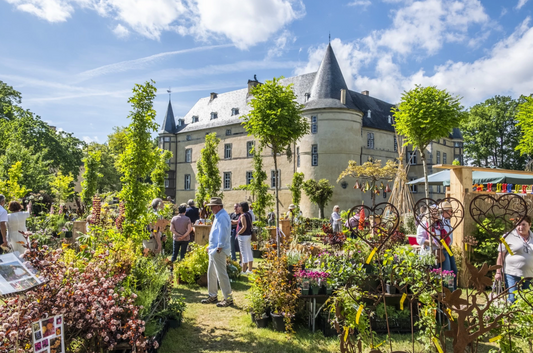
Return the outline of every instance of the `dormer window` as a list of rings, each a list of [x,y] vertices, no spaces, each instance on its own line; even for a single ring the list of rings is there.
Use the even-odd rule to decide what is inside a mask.
[[[367,116],[370,120],[371,116],[371,110],[368,110],[367,112]]]
[[[392,118],[389,114],[388,117],[388,124],[392,124]]]
[[[239,108],[232,108],[232,112],[231,114],[232,116],[239,115]]]
[[[199,121],[199,117],[197,116],[192,116],[192,123],[197,123]]]
[[[178,119],[177,127],[178,125],[178,127],[182,127],[184,124],[184,120],[182,119]]]
[[[217,119],[218,117],[218,113],[214,112],[211,112],[211,120]]]
[[[307,102],[310,98],[310,93],[305,93],[304,96],[304,102]]]

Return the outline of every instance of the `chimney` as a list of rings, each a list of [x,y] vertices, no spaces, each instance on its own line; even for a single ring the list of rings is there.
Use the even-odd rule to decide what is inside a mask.
[[[216,97],[217,99],[217,93],[213,92],[211,93],[210,94],[210,101],[213,101]]]
[[[340,100],[341,104],[346,104],[346,89],[341,89],[340,92]]]
[[[365,90],[360,93],[367,96],[369,96],[369,91],[367,90]]]
[[[251,94],[252,89],[258,85],[262,84],[257,80],[257,78],[255,74],[253,80],[248,80],[248,91],[247,96],[250,96]]]

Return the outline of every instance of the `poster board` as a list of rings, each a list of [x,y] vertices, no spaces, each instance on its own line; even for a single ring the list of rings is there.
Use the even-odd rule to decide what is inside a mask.
[[[11,294],[28,290],[41,284],[42,282],[39,278],[35,276],[31,270],[13,253],[7,253],[9,254],[0,255],[0,295]]]
[[[66,352],[64,344],[64,336],[63,315],[58,315],[37,321],[32,324],[32,329],[33,351],[36,353],[64,353]]]

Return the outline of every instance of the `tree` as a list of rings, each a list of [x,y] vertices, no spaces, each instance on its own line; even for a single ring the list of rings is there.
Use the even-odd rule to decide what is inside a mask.
[[[88,150],[87,152],[87,156],[83,159],[84,165],[83,181],[81,183],[82,188],[81,197],[82,201],[88,206],[91,204],[92,200],[98,189],[98,180],[103,176],[100,172],[101,152]]]
[[[291,184],[287,185],[290,191],[291,191],[292,199],[292,203],[298,207],[299,207],[300,201],[301,201],[301,197],[302,185],[304,181],[304,173],[299,172],[295,172],[293,176]]]
[[[158,148],[160,152],[156,165],[151,174],[152,188],[153,198],[165,198],[165,183],[164,185],[165,178],[169,169],[168,161],[172,156],[172,152],[166,150],[162,150]]]
[[[415,148],[419,148],[423,165],[425,181],[425,188],[426,198],[429,198],[429,184],[427,174],[426,159],[425,152],[427,147],[432,140],[437,140],[441,138],[449,136],[455,127],[459,127],[464,115],[460,101],[460,97],[455,97],[451,95],[445,90],[440,90],[433,86],[427,87],[417,85],[414,89],[404,92],[399,106],[391,108],[395,121],[394,125],[399,135],[404,136],[405,140],[404,145],[410,144]]]
[[[331,185],[327,179],[321,179],[317,182],[315,179],[310,179],[302,183],[302,187],[306,195],[308,196],[312,203],[316,203],[319,208],[319,218],[325,218],[325,214],[324,210],[325,206],[331,199],[333,194],[333,190],[334,186]]]
[[[117,191],[121,191],[121,173],[117,169],[116,163],[119,155],[114,155],[107,143],[101,144],[92,141],[88,146],[87,151],[95,153],[96,152],[100,153],[100,162],[98,171],[102,176],[97,179],[96,190],[97,190],[103,193]]]
[[[73,183],[74,179],[72,175],[63,175],[61,171],[58,171],[54,179],[50,184],[52,192],[56,199],[57,203],[61,205],[61,204],[65,202],[70,198],[71,198],[74,193]]]
[[[0,191],[6,198],[6,202],[22,199],[31,190],[24,187],[19,184],[19,181],[22,177],[22,163],[19,161],[12,165],[8,172],[9,179],[5,181],[3,180],[0,181]]]
[[[493,167],[506,169],[523,170],[526,162],[526,157],[521,155],[517,148],[521,134],[517,119],[518,105],[526,100],[522,97],[517,100],[515,100],[508,96],[496,96],[481,103],[477,104],[470,108],[467,114],[467,118],[461,123],[461,130],[464,140],[464,147],[465,159],[475,166],[488,168]]]
[[[198,186],[198,190],[195,196],[198,205],[203,205],[204,201],[214,197],[223,197],[223,193],[220,192],[221,184],[221,177],[218,165],[220,158],[218,152],[218,146],[221,140],[216,137],[216,133],[212,133],[205,136],[205,144],[200,153],[200,157],[197,162],[197,175],[196,175]]]
[[[240,185],[237,189],[250,191],[253,200],[252,204],[254,208],[254,213],[259,220],[264,220],[265,218],[267,209],[273,205],[274,196],[268,192],[269,188],[268,184],[265,182],[268,177],[266,173],[263,169],[263,161],[261,155],[261,148],[254,148],[253,155],[254,169],[251,182],[247,185]]]
[[[108,137],[107,144],[110,150],[110,154],[118,161],[118,156],[120,156],[126,149],[128,141],[127,140],[127,129],[124,127],[113,127],[113,133],[109,134]]]
[[[518,126],[520,129],[522,134],[520,138],[519,142],[516,148],[522,155],[533,155],[533,97],[523,97],[523,102],[519,105],[518,110],[517,118],[518,122]]]
[[[350,160],[347,168],[338,176],[337,182],[346,177],[362,178],[363,180],[367,179],[370,183],[370,189],[373,205],[375,207],[375,192],[377,189],[376,182],[381,179],[392,179],[396,174],[398,170],[398,164],[391,160],[388,160],[384,166],[381,165],[381,160],[372,161],[368,161],[361,165],[357,165],[357,161]]]
[[[19,105],[21,102],[21,94],[10,86],[0,80],[0,120],[6,120],[11,121],[14,117],[14,107]]]
[[[277,156],[284,152],[290,151],[290,145],[294,143],[309,132],[309,122],[302,114],[303,105],[296,102],[296,95],[292,89],[292,85],[284,86],[280,83],[280,79],[275,78],[271,81],[267,81],[263,84],[255,86],[252,90],[253,97],[249,104],[253,108],[248,115],[243,116],[243,125],[249,135],[253,135],[260,141],[261,145],[271,148],[273,153],[275,171],[276,227],[279,228],[279,179],[277,161]],[[278,256],[279,254],[279,243],[278,245]]]
[[[124,231],[134,236],[138,236],[137,240],[141,240],[145,235],[143,230],[148,221],[146,218],[147,214],[147,206],[152,195],[149,177],[157,161],[160,152],[152,148],[151,134],[157,130],[156,113],[152,106],[157,90],[153,80],[142,85],[136,84],[133,89],[133,95],[128,101],[132,106],[129,116],[131,122],[126,129],[126,144],[123,153],[119,156],[117,164],[118,169],[122,174],[122,189],[119,194],[125,205],[125,212]]]

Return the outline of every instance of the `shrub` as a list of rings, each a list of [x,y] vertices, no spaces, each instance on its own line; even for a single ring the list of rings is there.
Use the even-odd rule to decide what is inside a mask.
[[[208,254],[206,250],[207,246],[200,246],[195,243],[191,243],[191,250],[186,254],[185,258],[176,264],[175,265],[175,276],[179,276],[179,280],[184,283],[191,284],[195,283],[199,277],[207,273],[209,262]]]
[[[503,221],[489,217],[482,222],[484,227],[490,230],[491,233],[487,232],[484,228],[477,224],[476,225],[476,231],[474,235],[475,239],[477,242],[477,246],[473,247],[471,263],[477,267],[481,266],[484,263],[491,264],[495,264],[497,259],[499,242],[496,238],[496,235],[500,236],[504,234],[505,230],[505,225]]]

